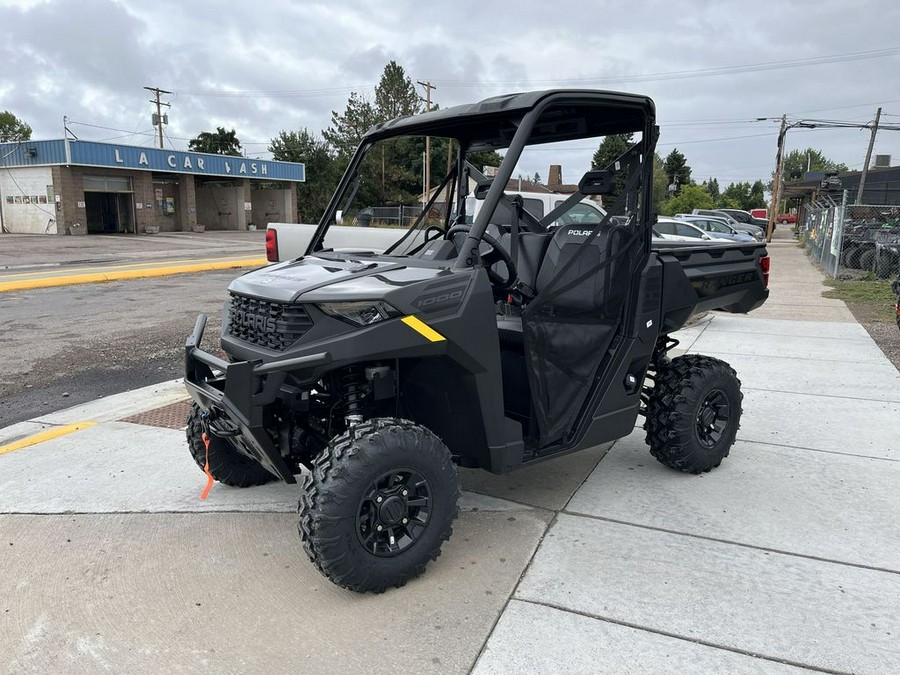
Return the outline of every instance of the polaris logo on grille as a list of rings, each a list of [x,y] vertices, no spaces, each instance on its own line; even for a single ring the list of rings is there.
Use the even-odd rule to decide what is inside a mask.
[[[232,322],[240,327],[253,330],[259,332],[274,332],[276,329],[276,320],[272,317],[268,317],[240,310],[234,310],[232,317]]]

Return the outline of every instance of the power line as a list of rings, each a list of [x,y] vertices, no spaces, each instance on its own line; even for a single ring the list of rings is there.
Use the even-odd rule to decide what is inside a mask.
[[[787,60],[762,62],[750,64],[644,74],[547,79],[538,80],[526,79],[498,80],[453,80],[431,79],[431,84],[440,84],[449,88],[509,84],[556,85],[571,83],[596,83],[648,82],[670,79],[683,79],[749,72],[756,72],[804,67],[887,57],[900,53],[900,46],[880,49]],[[285,90],[241,90],[179,89],[176,94],[187,96],[212,97],[321,97],[375,88],[376,84],[369,83],[354,86]]]
[[[224,98],[233,97],[237,98],[244,97],[312,97],[327,96],[352,92],[364,89],[375,89],[376,83],[354,86],[330,88],[295,90],[234,90],[230,91],[220,90],[178,90],[177,94],[185,96],[208,97],[219,97]]]
[[[662,80],[695,78],[739,73],[768,71],[886,57],[900,53],[900,46],[875,50],[871,50],[789,60],[773,61],[741,65],[666,72],[652,74],[597,77],[569,78],[546,80],[482,80],[478,81],[462,80],[433,80],[448,87],[493,84],[518,84],[522,83],[533,84],[593,83],[598,84],[630,82],[648,82]]]

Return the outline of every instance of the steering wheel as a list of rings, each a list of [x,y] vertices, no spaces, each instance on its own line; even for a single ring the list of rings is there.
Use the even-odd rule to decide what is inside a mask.
[[[485,232],[482,236],[482,240],[492,248],[481,256],[482,261],[492,285],[501,290],[510,289],[517,279],[517,269],[510,255],[497,239]],[[455,234],[464,233],[468,234],[471,229],[471,225],[455,225],[446,232],[445,238],[450,241]],[[492,270],[492,266],[498,262],[502,262],[506,269],[507,276],[504,278]]]

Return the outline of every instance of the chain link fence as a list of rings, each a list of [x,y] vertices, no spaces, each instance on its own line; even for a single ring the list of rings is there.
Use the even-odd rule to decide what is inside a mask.
[[[376,226],[391,227],[409,227],[422,212],[422,205],[402,205],[394,207],[370,207],[369,210],[372,224]]]
[[[811,255],[829,275],[835,278],[857,278],[872,277],[890,280],[900,275],[900,206],[838,204],[829,199],[803,208],[798,229],[800,234],[804,236]]]

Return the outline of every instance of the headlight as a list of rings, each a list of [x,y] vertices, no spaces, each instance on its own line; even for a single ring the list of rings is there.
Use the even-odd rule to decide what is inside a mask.
[[[384,320],[401,316],[401,312],[383,301],[356,301],[354,302],[321,303],[317,306],[325,313],[347,321],[357,326],[368,326]]]

